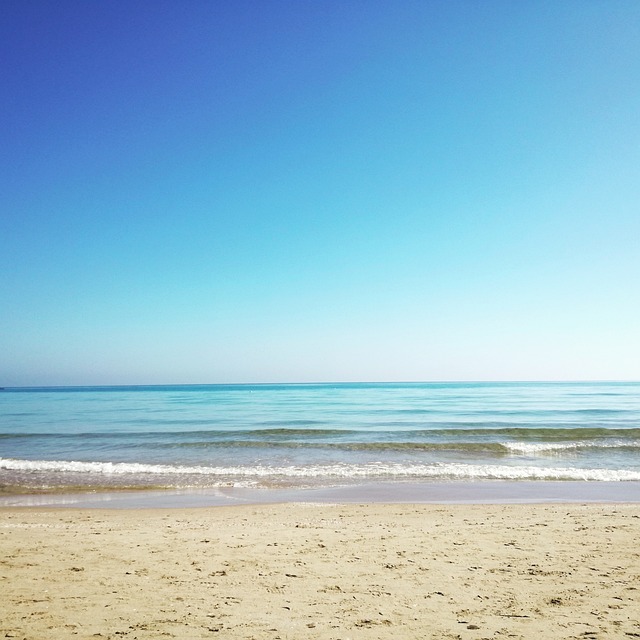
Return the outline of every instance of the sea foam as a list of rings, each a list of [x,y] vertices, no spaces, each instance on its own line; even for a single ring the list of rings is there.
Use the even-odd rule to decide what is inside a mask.
[[[469,464],[457,463],[411,464],[399,463],[329,464],[277,466],[262,465],[244,466],[190,466],[155,464],[5,459],[0,458],[0,469],[33,473],[37,472],[110,475],[205,476],[222,478],[226,484],[235,479],[254,479],[259,480],[285,478],[346,479],[443,479],[474,480],[488,479],[507,480],[571,480],[594,481],[640,481],[640,471],[582,468]]]

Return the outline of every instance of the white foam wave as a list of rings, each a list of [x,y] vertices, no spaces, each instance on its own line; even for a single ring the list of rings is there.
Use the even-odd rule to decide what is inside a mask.
[[[640,448],[640,440],[629,441],[615,440],[605,442],[591,441],[569,442],[559,442],[554,443],[550,442],[541,443],[515,442],[502,442],[501,445],[512,452],[533,455],[548,452],[555,452],[585,449]]]
[[[454,463],[416,464],[382,463],[293,466],[235,466],[221,467],[158,465],[135,463],[23,460],[0,458],[0,469],[24,472],[40,472],[117,475],[139,475],[144,474],[178,476],[206,476],[224,478],[227,482],[231,479],[263,479],[283,477],[294,478],[340,478],[344,479],[409,478],[451,479],[552,480],[619,481],[640,481],[640,471],[617,469],[592,469],[578,468],[468,464]]]

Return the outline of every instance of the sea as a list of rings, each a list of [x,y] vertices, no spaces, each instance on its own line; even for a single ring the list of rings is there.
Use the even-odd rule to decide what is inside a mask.
[[[640,382],[523,382],[427,383],[245,384],[12,388],[0,390],[0,489],[22,492],[141,489],[229,496],[265,490],[311,491],[361,488],[369,494],[384,486],[384,496],[405,495],[408,486],[416,487],[488,487],[499,483],[591,483],[623,486],[640,492]]]

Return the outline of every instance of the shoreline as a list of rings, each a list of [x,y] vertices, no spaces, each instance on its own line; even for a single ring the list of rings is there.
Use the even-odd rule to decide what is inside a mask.
[[[324,504],[299,502],[207,508],[124,510],[109,509],[9,508],[0,510],[0,574],[4,592],[0,604],[0,636],[51,639],[62,637],[143,640],[166,637],[284,640],[386,640],[428,638],[475,640],[497,637],[570,639],[637,636],[640,622],[640,504]]]
[[[13,507],[52,507],[90,509],[125,509],[194,508],[287,503],[356,504],[494,504],[599,503],[640,503],[640,482],[524,481],[495,481],[468,482],[382,482],[317,488],[246,488],[230,487],[173,489],[160,489],[152,487],[118,488],[102,487],[56,487],[49,491],[20,491],[0,494],[0,510]]]

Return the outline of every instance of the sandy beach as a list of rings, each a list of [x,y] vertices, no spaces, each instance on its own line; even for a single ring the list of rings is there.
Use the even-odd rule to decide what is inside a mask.
[[[321,638],[325,639],[430,638],[473,639],[496,638],[640,638],[640,504],[417,505],[347,505],[300,503],[216,508],[131,510],[0,509],[0,636],[10,638],[238,638],[246,639]]]

